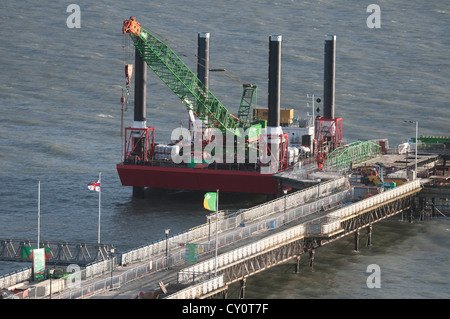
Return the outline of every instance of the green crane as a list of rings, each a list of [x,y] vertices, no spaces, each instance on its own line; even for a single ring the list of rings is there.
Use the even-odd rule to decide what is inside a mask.
[[[141,57],[155,73],[181,100],[207,127],[216,127],[224,134],[228,131],[236,135],[240,136],[239,128],[247,129],[252,123],[248,118],[251,107],[253,94],[253,90],[256,90],[256,86],[251,85],[244,88],[239,114],[240,118],[233,116],[226,108],[209,90],[175,53],[170,47],[141,27],[133,16],[128,20],[124,20],[122,30],[124,34],[129,33]]]

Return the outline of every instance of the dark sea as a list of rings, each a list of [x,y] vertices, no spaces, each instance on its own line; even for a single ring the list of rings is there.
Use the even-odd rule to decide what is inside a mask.
[[[13,238],[37,241],[38,207],[38,182],[41,186],[41,240],[96,243],[98,234],[98,193],[87,190],[87,184],[102,176],[101,211],[101,242],[113,244],[121,252],[164,238],[164,229],[169,228],[172,235],[206,222],[202,193],[173,191],[165,193],[149,191],[145,199],[132,198],[132,188],[122,187],[115,166],[121,160],[121,95],[125,86],[124,63],[134,63],[132,43],[121,32],[123,19],[135,16],[144,28],[170,45],[191,69],[196,73],[197,33],[210,32],[210,68],[225,68],[227,73],[211,73],[210,90],[235,115],[239,106],[243,81],[258,85],[258,106],[267,106],[268,44],[270,35],[282,35],[282,107],[294,108],[297,117],[313,112],[306,94],[322,95],[324,42],[325,35],[336,35],[336,116],[343,117],[343,134],[346,142],[387,137],[391,147],[415,136],[415,126],[403,120],[419,120],[419,135],[450,135],[450,36],[450,2],[446,0],[339,1],[325,0],[182,1],[178,0],[154,1],[77,1],[80,11],[80,28],[69,28],[67,22],[73,12],[67,12],[70,1],[23,1],[1,0],[0,5],[1,32],[0,38],[0,239]],[[251,298],[450,298],[450,219],[444,218],[406,223],[395,217],[375,225],[373,231],[373,245],[354,252],[352,236],[317,250],[314,267],[309,269],[306,256],[302,260],[301,273],[293,274],[293,263],[287,263],[249,279],[246,297]],[[178,98],[149,69],[147,93],[147,124],[156,128],[156,142],[168,142],[172,130],[188,120],[188,114]],[[221,196],[220,208],[234,210],[253,206],[263,201],[262,196]],[[369,289],[366,284],[367,266],[375,263],[381,268],[381,288]],[[380,9],[380,28],[368,28],[369,4],[377,4]],[[133,90],[131,90],[128,107],[124,114],[124,126],[130,126],[133,120]],[[0,274],[5,274],[30,264],[0,262]]]

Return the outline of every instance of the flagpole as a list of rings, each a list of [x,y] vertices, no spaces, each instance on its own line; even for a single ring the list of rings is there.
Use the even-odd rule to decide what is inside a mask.
[[[215,251],[215,276],[217,276],[217,259],[218,241],[218,210],[219,194],[219,190],[217,190],[216,205],[216,234]]]
[[[101,181],[101,171],[99,174],[99,185],[100,183],[99,190],[99,209],[98,226],[98,244],[100,244],[100,230],[101,212],[101,188],[102,190]]]
[[[40,244],[40,181],[38,181],[38,233],[37,246],[38,250],[40,247],[39,242]]]

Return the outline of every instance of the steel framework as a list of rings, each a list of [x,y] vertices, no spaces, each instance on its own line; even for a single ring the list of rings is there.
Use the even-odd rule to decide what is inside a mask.
[[[250,126],[253,119],[248,117],[251,116],[251,109],[253,104],[256,104],[257,94],[257,87],[256,85],[248,84],[243,84],[243,91],[240,106],[238,113],[238,118],[242,121],[244,126]]]
[[[344,230],[344,233],[347,234],[374,223],[390,217],[402,212],[408,211],[412,210],[414,203],[414,194],[410,194],[410,195],[385,203],[356,216],[345,219],[341,221],[341,225]]]
[[[133,16],[128,20],[124,20],[124,26],[122,30],[124,34],[129,33],[137,50],[142,58],[155,73],[181,100],[202,122],[209,127],[217,127],[224,133],[228,131],[236,135],[240,136],[239,127],[246,128],[247,123],[232,115],[227,109],[210,91],[202,82],[185,64],[172,49],[160,40],[141,27]],[[249,91],[253,94],[254,87],[250,86]],[[245,105],[242,110],[247,108]],[[244,95],[246,89],[244,86]]]
[[[332,119],[328,119],[323,117],[319,117],[315,119],[315,135],[317,151],[323,155],[340,146],[342,142],[342,117],[337,117]]]
[[[368,141],[358,141],[352,143],[341,146],[335,149],[327,158],[325,165],[328,168],[349,168],[351,164],[358,164],[363,162],[377,157],[381,155],[381,146],[372,142]]]
[[[69,243],[67,242],[55,242],[43,241],[39,244],[41,248],[46,248],[50,250],[50,258],[45,261],[48,263],[59,263],[88,264],[94,262],[105,260],[110,257],[112,245],[106,244]],[[22,257],[22,247],[31,247],[31,240],[3,239],[0,242],[0,260],[11,261],[17,261],[21,262],[28,261],[32,261],[32,259]]]
[[[236,282],[241,281],[241,290],[245,290],[245,279],[250,276],[295,258],[297,258],[296,272],[298,271],[300,256],[305,253],[309,252],[310,266],[313,266],[315,249],[347,235],[355,232],[355,247],[358,247],[357,243],[360,229],[367,227],[369,236],[372,231],[372,224],[403,212],[413,212],[415,203],[415,196],[422,188],[418,188],[395,198],[369,208],[362,210],[356,214],[340,220],[342,231],[335,234],[315,234],[305,237],[298,238],[291,241],[282,243],[271,249],[257,255],[237,261],[218,270],[217,273],[224,276],[224,284],[228,285]],[[368,245],[371,243],[368,238]]]
[[[153,157],[154,153],[154,127],[140,128],[127,127],[125,130],[125,145],[124,149],[125,155],[125,161],[133,158],[137,161],[148,161]]]
[[[237,262],[230,266],[218,271],[218,274],[224,274],[224,282],[227,284],[231,284],[240,280],[243,278],[253,275],[282,263],[286,262],[291,259],[302,254],[304,249],[304,237],[279,246],[271,250],[256,256]]]

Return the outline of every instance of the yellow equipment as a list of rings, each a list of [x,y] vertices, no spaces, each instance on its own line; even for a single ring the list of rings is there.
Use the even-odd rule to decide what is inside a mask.
[[[292,124],[294,115],[294,109],[280,109],[280,124],[283,125],[288,125]],[[253,110],[253,115],[255,119],[262,120],[268,120],[268,108],[256,108],[254,109]]]

